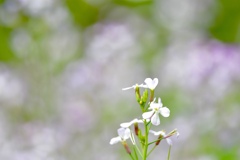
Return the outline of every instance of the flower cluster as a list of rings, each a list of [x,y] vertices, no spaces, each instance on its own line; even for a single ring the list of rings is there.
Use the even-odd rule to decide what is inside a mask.
[[[177,129],[175,129],[167,134],[162,130],[158,132],[151,130],[151,125],[157,126],[160,125],[160,114],[164,117],[170,117],[170,110],[166,107],[164,107],[160,98],[156,101],[156,98],[154,98],[154,91],[159,82],[157,78],[152,79],[147,77],[144,82],[146,83],[141,85],[136,84],[130,87],[124,88],[121,90],[125,90],[134,89],[135,91],[136,99],[141,109],[142,113],[142,119],[133,119],[132,121],[119,124],[121,128],[118,129],[118,136],[111,139],[110,142],[111,145],[120,142],[122,143],[127,152],[133,160],[138,160],[139,156],[144,160],[146,160],[150,153],[154,150],[156,146],[158,146],[162,139],[166,139],[166,140],[169,145],[169,154],[170,156],[170,151],[172,144],[171,136],[175,135],[179,136]],[[149,132],[158,137],[155,141],[149,143]],[[133,145],[133,154],[126,140],[130,138]],[[144,132],[142,132],[138,125],[141,124],[144,126]],[[145,88],[145,90],[141,96],[140,92],[140,88]],[[155,144],[149,152],[148,150],[150,145]],[[134,131],[130,130],[132,125],[134,126]],[[148,88],[150,91],[150,96],[148,96]],[[136,143],[136,138],[138,139],[138,143]],[[139,145],[142,149],[140,151]],[[168,158],[169,160],[169,155]]]

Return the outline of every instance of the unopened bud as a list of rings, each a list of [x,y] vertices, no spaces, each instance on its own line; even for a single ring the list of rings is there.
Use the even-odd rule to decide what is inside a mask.
[[[156,141],[155,145],[159,145],[159,144],[163,138],[163,135],[160,134],[158,138],[158,141]]]
[[[146,89],[143,93],[142,98],[141,96],[141,100],[145,103],[147,102],[148,96],[148,90]]]
[[[141,97],[138,85],[136,85],[135,92],[137,102],[139,102]]]
[[[122,143],[125,149],[128,154],[131,154],[131,151],[127,143],[125,142],[127,141],[123,141]]]
[[[139,129],[138,124],[139,123],[134,123],[134,130],[136,135],[138,136]]]

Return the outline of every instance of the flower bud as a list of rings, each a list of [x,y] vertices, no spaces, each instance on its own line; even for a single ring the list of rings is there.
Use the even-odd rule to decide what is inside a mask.
[[[122,141],[122,143],[125,149],[128,154],[131,154],[131,151],[127,143],[125,142],[127,141]]]
[[[136,135],[138,136],[139,129],[138,124],[139,123],[134,123],[134,130]]]
[[[159,144],[163,138],[164,136],[160,134],[158,138],[158,141],[156,141],[155,145],[159,145]]]
[[[146,89],[143,93],[142,98],[141,98],[144,103],[146,103],[148,98],[148,90]]]
[[[135,90],[135,94],[137,102],[139,102],[141,98],[140,91],[138,86],[136,86]]]

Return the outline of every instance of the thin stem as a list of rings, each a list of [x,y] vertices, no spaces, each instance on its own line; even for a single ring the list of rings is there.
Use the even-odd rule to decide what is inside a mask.
[[[154,98],[154,90],[150,90],[150,102],[152,102]]]
[[[134,151],[136,156],[137,156],[135,148],[137,148],[138,151],[142,158],[142,155],[136,143],[133,133],[131,131],[130,137],[134,146]]]
[[[148,157],[150,155],[152,151],[156,148],[157,145],[155,145],[150,151],[147,155]]]
[[[137,160],[138,160],[138,157],[135,146],[134,147],[134,151],[136,159]]]
[[[169,146],[168,155],[168,159],[166,160],[170,160],[170,155],[171,149],[171,145]]]
[[[147,144],[150,145],[156,142],[165,138],[165,137],[161,138],[160,138],[156,140],[149,143]]]
[[[142,155],[137,145],[135,145],[134,148],[135,151],[135,147],[142,158]]]
[[[131,153],[129,154],[132,160],[135,160]]]

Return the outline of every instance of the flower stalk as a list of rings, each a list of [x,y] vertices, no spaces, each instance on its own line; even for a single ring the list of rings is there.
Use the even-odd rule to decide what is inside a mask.
[[[170,110],[166,107],[164,107],[160,98],[159,97],[157,101],[154,96],[154,92],[156,87],[158,83],[158,78],[150,79],[152,78],[146,78],[144,82],[146,83],[139,85],[137,84],[130,87],[125,88],[121,89],[124,90],[135,89],[135,96],[140,108],[142,112],[142,119],[133,119],[132,121],[128,122],[121,123],[120,126],[121,128],[118,129],[118,137],[111,138],[110,144],[112,145],[116,143],[121,142],[123,145],[126,151],[130,156],[132,160],[138,160],[139,156],[143,160],[147,160],[147,159],[160,143],[164,138],[169,145],[168,160],[170,159],[170,152],[172,144],[171,136],[175,135],[179,136],[179,134],[176,128],[167,134],[163,131],[155,131],[151,130],[152,123],[155,127],[160,125],[160,115],[164,117],[170,117]],[[149,137],[152,136],[148,133],[152,133],[155,136],[157,136],[156,140],[149,142]],[[131,140],[132,144],[130,147],[126,141],[130,138]],[[144,130],[143,133],[138,124],[143,124]],[[149,148],[151,144],[156,144],[150,150],[149,152]],[[141,96],[140,88],[145,88]],[[150,91],[150,95],[148,98],[148,88]],[[131,127],[133,124],[133,128]],[[141,150],[139,149],[141,146]]]

